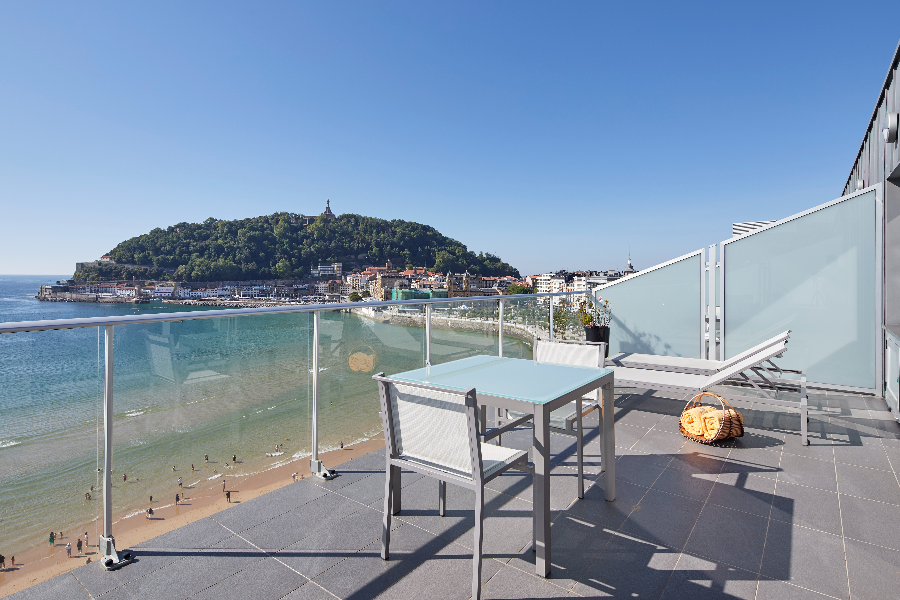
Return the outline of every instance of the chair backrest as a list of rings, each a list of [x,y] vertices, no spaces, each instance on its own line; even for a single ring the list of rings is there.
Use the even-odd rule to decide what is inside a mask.
[[[481,472],[481,459],[478,434],[478,419],[474,389],[464,392],[436,386],[427,386],[401,382],[380,376],[376,376],[380,389],[386,439],[390,453],[396,457],[407,457],[470,477]]]
[[[549,341],[539,339],[535,341],[533,356],[536,362],[599,368],[605,365],[605,344],[585,344]]]

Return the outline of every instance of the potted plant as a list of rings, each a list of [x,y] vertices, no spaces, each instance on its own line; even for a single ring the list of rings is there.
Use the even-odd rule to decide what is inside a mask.
[[[609,306],[609,301],[598,297],[596,304],[590,300],[583,300],[579,303],[578,312],[579,318],[585,328],[585,340],[591,342],[603,342],[607,344],[606,351],[606,355],[608,358],[609,348],[609,341],[610,331],[609,326],[611,318],[611,310]]]

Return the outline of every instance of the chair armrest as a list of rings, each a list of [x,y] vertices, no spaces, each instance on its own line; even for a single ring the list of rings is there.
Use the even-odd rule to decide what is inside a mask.
[[[526,422],[532,419],[534,415],[526,415],[507,424],[501,427],[491,429],[491,430],[479,436],[482,442],[486,442],[513,429]]]

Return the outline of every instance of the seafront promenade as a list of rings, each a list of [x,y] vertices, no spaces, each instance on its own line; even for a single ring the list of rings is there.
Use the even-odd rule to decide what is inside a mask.
[[[531,489],[529,476],[511,471],[491,482],[485,498],[483,598],[558,598],[562,597],[768,599],[886,598],[895,596],[900,557],[900,428],[879,398],[828,392],[810,393],[810,446],[800,445],[797,414],[747,402],[735,405],[744,415],[746,435],[721,446],[702,446],[677,434],[677,420],[685,400],[639,390],[620,390],[616,400],[617,500],[604,501],[595,414],[587,422],[585,455],[589,486],[583,500],[576,500],[573,438],[553,434],[551,490],[553,561],[550,579],[535,577],[531,548]],[[92,563],[15,594],[11,598],[160,598],[267,599],[470,598],[474,496],[448,485],[447,515],[437,515],[437,483],[410,473],[403,475],[403,509],[393,522],[391,561],[380,559],[384,456],[378,449],[339,466],[339,477],[327,482],[309,478],[233,506],[133,547],[135,562],[111,573]],[[528,448],[532,440],[529,428],[503,435],[504,445]]]

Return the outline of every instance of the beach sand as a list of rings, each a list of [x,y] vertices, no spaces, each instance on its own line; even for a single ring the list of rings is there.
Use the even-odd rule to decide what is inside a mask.
[[[16,569],[11,568],[10,555],[6,555],[6,570],[0,570],[0,597],[6,596],[74,569],[86,563],[88,557],[93,563],[99,559],[94,523],[69,531],[52,546],[45,542],[16,555]],[[154,517],[150,521],[143,512],[130,517],[120,516],[113,526],[113,534],[119,552],[187,524],[210,516],[229,507],[222,489],[222,479],[215,479],[199,484],[195,489],[183,488],[188,498],[177,506],[169,505],[154,509]],[[291,473],[298,472],[298,479],[309,477],[309,455],[257,474],[240,477],[226,477],[227,490],[231,491],[232,504],[243,502],[292,483]],[[321,454],[320,459],[330,468],[385,446],[383,439],[371,439],[340,449]],[[89,531],[91,547],[78,554],[76,548],[77,541],[84,531]],[[65,549],[67,543],[72,543],[72,558],[67,559]]]

